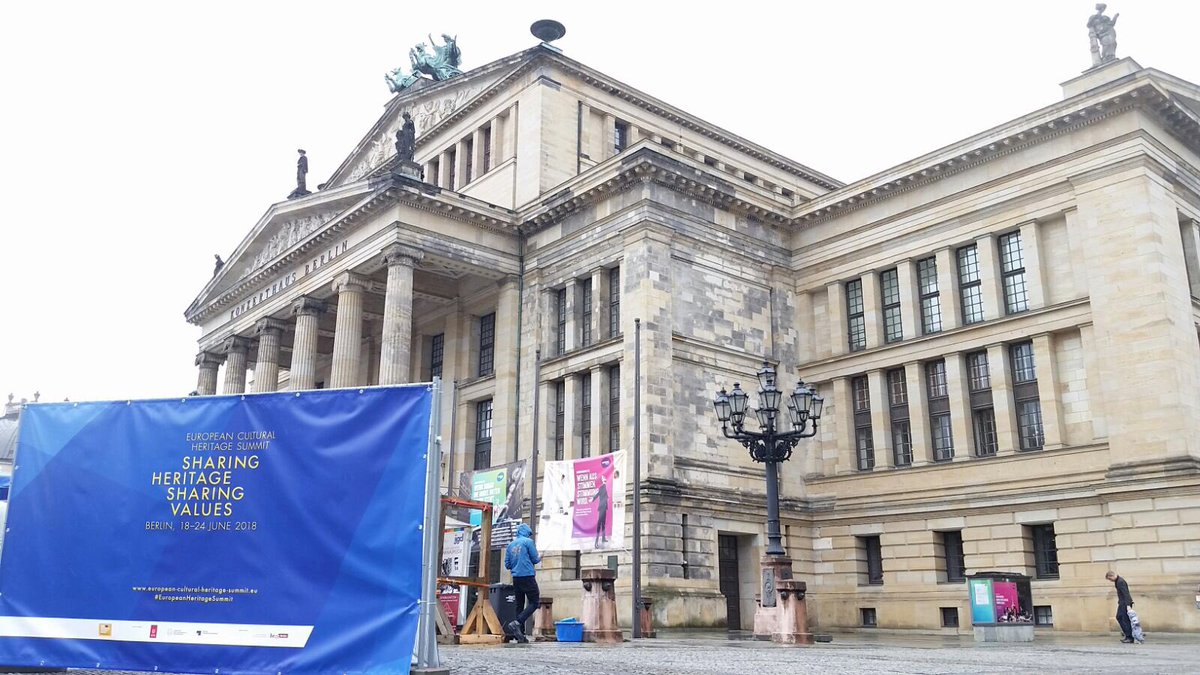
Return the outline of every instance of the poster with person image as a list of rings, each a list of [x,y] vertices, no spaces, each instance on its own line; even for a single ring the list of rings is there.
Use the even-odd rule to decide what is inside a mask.
[[[476,471],[466,471],[460,474],[459,495],[468,499],[490,503],[493,507],[491,549],[502,549],[514,539],[516,527],[525,516],[525,480],[527,459]],[[473,526],[473,550],[478,550],[479,529],[482,517],[482,511],[451,507],[447,512],[450,516]]]
[[[624,548],[626,452],[621,451],[604,455],[579,459],[547,462],[542,494],[544,495],[537,533],[537,542],[540,550],[555,551],[604,551]]]

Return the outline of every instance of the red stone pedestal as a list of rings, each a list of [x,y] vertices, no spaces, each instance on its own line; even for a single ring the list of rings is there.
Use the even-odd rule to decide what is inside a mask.
[[[540,597],[538,608],[534,615],[534,623],[533,636],[536,641],[557,641],[557,636],[553,616],[553,598],[549,597]]]
[[[806,582],[798,580],[784,580],[777,583],[777,590],[779,598],[779,619],[778,630],[772,636],[772,641],[787,644],[813,644],[813,636],[808,630],[806,602]]]
[[[616,575],[614,571],[606,567],[583,568],[581,578],[584,591],[582,602],[582,620],[584,624],[584,641],[602,643],[622,643],[623,635],[618,626],[614,584]]]
[[[757,640],[772,640],[774,635],[779,632],[781,607],[777,589],[778,582],[792,579],[792,561],[790,557],[777,555],[763,555],[761,561],[760,592],[754,619],[754,635]]]
[[[653,628],[652,611],[653,599],[643,596],[641,599],[641,607],[639,612],[640,626],[640,633],[642,638],[656,638],[656,633]]]

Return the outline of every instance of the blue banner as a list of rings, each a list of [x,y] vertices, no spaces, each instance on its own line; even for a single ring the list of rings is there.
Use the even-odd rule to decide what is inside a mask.
[[[415,639],[421,586],[421,527],[432,388],[419,386],[121,402],[29,405],[22,413],[0,574],[0,659],[2,665],[232,674],[408,672]]]

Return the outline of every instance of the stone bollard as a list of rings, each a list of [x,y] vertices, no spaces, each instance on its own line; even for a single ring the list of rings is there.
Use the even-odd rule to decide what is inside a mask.
[[[653,602],[652,598],[643,596],[641,599],[642,606],[639,613],[641,638],[655,638],[656,636],[653,626],[652,608]]]
[[[557,637],[553,616],[553,598],[549,597],[540,597],[538,608],[534,615],[534,636],[536,641],[556,641]]]
[[[582,620],[584,624],[584,641],[602,643],[622,643],[623,635],[618,626],[614,584],[616,575],[615,571],[605,567],[589,567],[582,570],[581,579],[584,590],[582,605]]]
[[[792,561],[789,557],[777,555],[763,555],[761,559],[761,569],[760,592],[756,606],[753,629],[755,640],[772,640],[774,635],[779,632],[781,609],[778,600],[778,583],[792,578]]]
[[[778,632],[772,634],[772,641],[787,644],[811,644],[814,636],[808,632],[808,625],[806,603],[806,582],[798,580],[790,579],[777,582],[780,607]]]

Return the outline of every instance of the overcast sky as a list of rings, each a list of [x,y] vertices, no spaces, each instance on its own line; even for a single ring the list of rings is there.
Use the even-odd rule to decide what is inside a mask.
[[[269,206],[294,188],[295,148],[308,150],[310,187],[325,180],[376,121],[389,97],[382,74],[406,62],[408,49],[428,34],[457,33],[466,70],[532,46],[529,23],[554,17],[568,28],[559,45],[567,55],[662,100],[848,183],[1055,102],[1061,98],[1059,84],[1090,66],[1085,24],[1093,3],[1056,0],[1000,2],[623,2],[359,2],[355,1],[63,2],[4,2],[0,14],[0,189],[5,196],[0,286],[0,396],[41,394],[44,401],[182,396],[196,387],[197,329],[182,314],[211,276],[214,252],[228,257]],[[1110,3],[1109,14],[1120,12],[1118,54],[1194,82],[1200,81],[1196,41],[1200,2],[1142,0]]]

